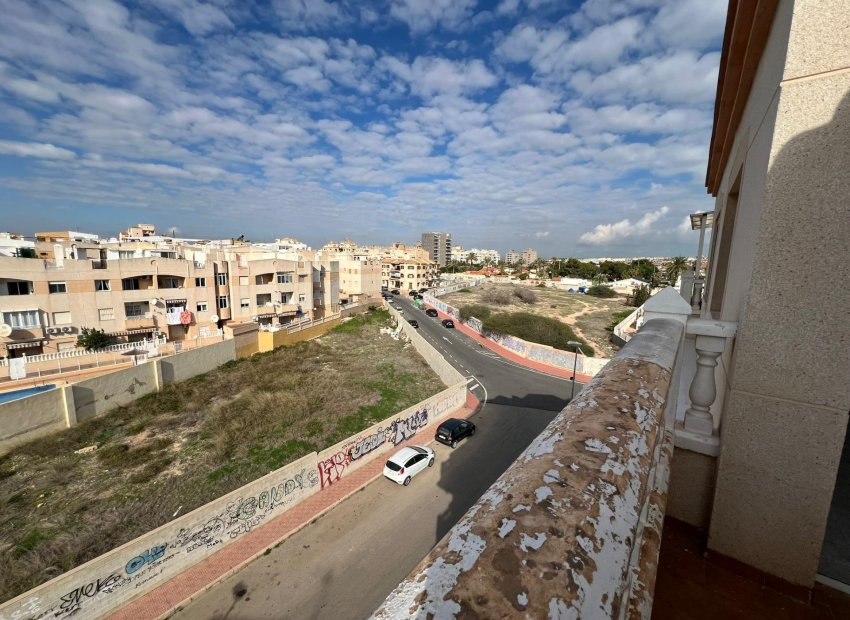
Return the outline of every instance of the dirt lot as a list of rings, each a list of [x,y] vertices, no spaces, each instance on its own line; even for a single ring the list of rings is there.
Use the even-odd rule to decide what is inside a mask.
[[[445,387],[413,348],[379,331],[390,323],[386,311],[375,311],[344,323],[323,338],[226,364],[219,369],[145,397],[114,412],[28,444],[0,458],[0,601],[6,600],[216,498],[314,450],[321,450],[438,392]],[[95,445],[98,449],[77,455],[74,451]]]
[[[482,301],[489,290],[497,289],[511,291],[520,285],[498,284],[484,284],[466,290],[470,292],[455,292],[442,297],[445,302],[457,308],[463,305],[481,303],[491,308],[493,312],[528,312],[560,320],[570,325],[578,336],[590,343],[595,350],[598,357],[612,357],[618,349],[608,341],[608,333],[605,328],[610,324],[614,314],[630,308],[626,305],[624,296],[606,299],[548,288],[536,287],[521,287],[534,291],[538,297],[536,303],[526,304],[512,294],[510,303],[506,305],[499,305]]]

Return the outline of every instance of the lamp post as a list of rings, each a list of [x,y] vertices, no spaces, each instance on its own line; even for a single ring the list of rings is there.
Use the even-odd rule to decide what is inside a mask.
[[[575,391],[577,361],[577,359],[582,343],[575,341],[568,341],[567,346],[574,347],[574,364],[572,380],[571,395],[570,401],[572,401],[574,397]]]

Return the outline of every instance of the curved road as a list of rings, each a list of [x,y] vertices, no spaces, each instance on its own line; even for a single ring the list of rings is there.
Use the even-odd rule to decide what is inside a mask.
[[[570,382],[519,366],[494,354],[457,330],[443,328],[439,319],[428,317],[405,297],[397,296],[396,307],[403,307],[404,317],[418,320],[421,334],[464,374],[474,378],[470,385],[483,407],[471,418],[477,426],[477,434],[454,449],[436,443],[437,465],[419,474],[408,487],[401,487],[381,477],[231,577],[220,583],[171,616],[176,619],[249,620],[291,618],[359,619],[369,616],[433,547],[569,401]]]

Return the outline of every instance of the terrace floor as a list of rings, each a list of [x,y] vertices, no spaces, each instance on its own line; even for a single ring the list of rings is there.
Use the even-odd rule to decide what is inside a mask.
[[[664,527],[652,614],[653,620],[704,620],[728,619],[769,620],[834,620],[850,618],[850,596],[821,584],[815,585],[811,605],[793,598],[730,570],[703,556],[704,542],[696,531],[675,521],[667,520]]]

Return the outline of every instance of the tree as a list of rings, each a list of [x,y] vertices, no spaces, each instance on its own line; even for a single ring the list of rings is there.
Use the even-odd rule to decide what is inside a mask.
[[[477,258],[476,253],[474,252],[470,252],[467,256],[467,262],[471,264],[476,264]]]
[[[81,333],[78,337],[76,347],[82,347],[89,351],[101,349],[115,343],[114,337],[105,333],[105,331],[94,328],[89,328],[83,327]]]
[[[667,269],[667,279],[671,286],[675,284],[680,274],[688,269],[689,265],[686,257],[682,256],[675,256],[672,260]]]

